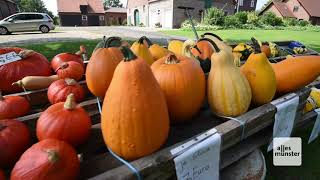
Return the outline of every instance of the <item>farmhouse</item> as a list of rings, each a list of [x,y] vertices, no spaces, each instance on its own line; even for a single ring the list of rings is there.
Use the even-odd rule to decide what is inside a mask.
[[[106,18],[106,25],[122,25],[125,23],[123,22],[127,20],[127,10],[124,8],[109,7],[105,12]]]

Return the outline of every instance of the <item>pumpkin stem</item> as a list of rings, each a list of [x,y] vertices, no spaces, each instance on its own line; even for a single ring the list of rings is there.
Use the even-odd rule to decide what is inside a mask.
[[[4,100],[4,97],[2,95],[2,91],[0,91],[0,101]]]
[[[75,80],[70,78],[66,78],[65,81],[68,86],[73,86],[77,84],[77,80],[76,82]]]
[[[49,162],[53,163],[53,164],[57,162],[57,160],[58,162],[60,158],[58,153],[54,150],[50,149],[52,150],[48,150],[46,151],[48,154],[48,158]]]
[[[75,97],[74,99],[74,94],[72,93],[68,95],[66,100],[64,104],[64,108],[68,110],[73,110],[76,106]]]
[[[251,41],[252,41],[255,54],[261,53],[261,51],[262,53],[261,48],[258,41],[253,37],[252,36]]]
[[[70,66],[69,65],[67,62],[63,62],[65,63],[61,63],[60,66],[54,71],[56,72],[61,69],[65,69]]]
[[[123,54],[124,58],[124,62],[129,62],[129,61],[137,59],[137,57],[129,48],[125,46],[121,46],[120,49]]]
[[[221,51],[219,47],[217,46],[215,42],[208,38],[203,38],[201,39],[197,42],[204,41],[208,41],[211,45],[212,43],[212,45],[214,48],[216,52],[220,52]]]
[[[169,54],[167,57],[166,62],[165,60],[165,64],[178,64],[180,62],[177,58],[176,55],[172,54]]]
[[[196,45],[193,47],[200,53],[198,54],[202,54],[202,53],[198,46]]]
[[[25,49],[21,51],[17,54],[23,59],[26,58],[35,52],[33,50],[29,50]]]
[[[149,47],[153,45],[153,44],[150,39],[145,36],[142,37],[138,40],[142,39],[142,44],[143,42],[144,39],[147,43]],[[140,41],[139,43],[141,44]]]
[[[5,129],[7,128],[7,126],[0,124],[0,132]]]
[[[211,36],[215,37],[221,41],[223,41],[221,37],[213,33],[210,33],[208,32],[201,35],[202,38],[205,38],[206,34],[207,36]]]
[[[109,38],[105,40],[105,36],[104,39],[104,46],[102,47],[106,48],[113,47],[117,47],[121,46],[121,38],[119,37],[109,37]]]

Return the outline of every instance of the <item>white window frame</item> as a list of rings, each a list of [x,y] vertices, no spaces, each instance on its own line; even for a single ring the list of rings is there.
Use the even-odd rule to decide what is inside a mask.
[[[106,20],[105,19],[105,16],[99,16],[99,20],[102,21]]]
[[[250,8],[251,6],[253,8],[255,5],[255,1],[253,0],[251,0]]]
[[[87,15],[82,15],[82,19],[83,21],[87,21],[88,19]]]
[[[239,0],[239,5],[242,6],[243,6],[243,0]]]

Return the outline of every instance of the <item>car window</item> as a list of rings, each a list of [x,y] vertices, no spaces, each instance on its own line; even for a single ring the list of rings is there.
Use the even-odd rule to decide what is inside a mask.
[[[26,18],[25,14],[20,14],[16,16],[12,19],[17,20],[26,20]]]
[[[43,15],[39,14],[34,14],[34,19],[43,19],[44,18]]]

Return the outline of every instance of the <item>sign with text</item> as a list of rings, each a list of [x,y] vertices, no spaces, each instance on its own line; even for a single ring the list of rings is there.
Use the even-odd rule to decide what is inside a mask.
[[[275,120],[273,130],[273,138],[280,137],[290,137],[293,129],[294,123],[299,102],[299,98],[300,97],[295,94],[291,94],[286,97],[288,100],[280,103],[276,101],[270,102],[277,107],[277,111],[275,116]],[[268,147],[268,152],[272,150],[273,148],[273,144],[272,141]]]
[[[220,151],[221,142],[221,138],[220,134],[216,133],[215,134],[202,141],[191,147],[186,151],[174,159],[175,166],[176,170],[177,179],[180,180],[218,180],[219,178]]]
[[[16,53],[14,52],[8,52],[10,53],[2,54],[0,56],[0,66],[3,65],[13,62],[23,59]]]
[[[317,113],[317,116],[313,129],[308,142],[309,144],[313,141],[319,136],[320,132],[320,110],[319,108],[314,111]]]
[[[301,166],[302,162],[302,142],[301,138],[274,138],[273,141],[273,165],[276,166]]]

